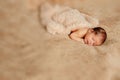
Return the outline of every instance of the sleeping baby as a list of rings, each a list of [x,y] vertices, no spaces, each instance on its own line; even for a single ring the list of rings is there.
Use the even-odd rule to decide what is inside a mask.
[[[46,3],[41,6],[41,13],[40,15],[42,24],[45,26],[46,26],[47,31],[52,34],[67,34],[70,38],[71,39],[73,40],[82,42],[88,45],[94,46],[98,46],[103,44],[105,41],[107,36],[106,32],[103,28],[99,27],[94,27],[97,26],[98,26],[99,22],[98,20],[92,17],[82,13],[75,9],[70,8],[70,7],[55,5],[54,6],[48,3]]]

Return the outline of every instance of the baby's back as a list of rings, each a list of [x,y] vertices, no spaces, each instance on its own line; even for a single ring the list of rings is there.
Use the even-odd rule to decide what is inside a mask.
[[[59,12],[54,15],[53,15],[52,19],[66,26],[66,27],[71,26],[74,24],[78,24],[78,27],[80,25],[87,24],[89,27],[88,23],[89,25],[89,23],[85,18],[78,10],[74,9],[70,9],[63,11]]]
[[[63,26],[64,26],[66,30],[65,31],[69,32],[74,29],[79,28],[87,27],[91,27],[91,25],[86,19],[78,10],[74,9],[70,9],[72,8],[65,10],[64,10],[55,14],[56,15],[53,15],[52,19],[57,22],[61,24],[63,24]]]
[[[49,28],[49,32],[52,32],[54,29],[54,34],[55,32],[55,31],[59,33],[63,33],[61,32],[65,31],[63,32],[68,33],[72,30],[77,28],[78,30],[78,28],[87,27],[92,27],[92,25],[86,18],[84,14],[79,12],[78,10],[70,8],[71,7],[67,7],[56,5],[55,6],[47,7],[49,8],[47,12],[46,10],[43,14],[44,14],[42,21],[43,19],[47,27],[48,30]],[[48,14],[51,13],[53,14]],[[51,29],[52,31],[50,31]]]

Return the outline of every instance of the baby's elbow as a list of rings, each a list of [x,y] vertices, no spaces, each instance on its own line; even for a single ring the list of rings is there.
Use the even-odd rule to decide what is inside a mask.
[[[73,38],[73,34],[69,34],[69,38],[72,39]]]
[[[75,34],[71,34],[70,36],[69,34],[70,39],[77,41],[82,41],[82,38],[79,37]]]
[[[71,34],[69,35],[70,39],[75,40],[76,39],[76,35],[75,34]]]

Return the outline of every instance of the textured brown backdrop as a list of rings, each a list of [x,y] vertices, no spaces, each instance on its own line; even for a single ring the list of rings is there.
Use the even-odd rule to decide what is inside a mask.
[[[97,47],[88,46],[71,40],[67,37],[65,36],[57,35],[53,36],[46,32],[45,28],[40,24],[39,13],[39,5],[46,1],[44,0],[0,0],[0,80],[120,80],[120,25],[120,1],[118,0],[63,0],[49,0],[50,2],[55,4],[55,3],[63,5],[71,6],[71,7],[79,9],[80,11],[91,15],[99,19],[100,21],[100,26],[104,27],[106,30],[108,34],[108,36],[107,40],[104,45]]]

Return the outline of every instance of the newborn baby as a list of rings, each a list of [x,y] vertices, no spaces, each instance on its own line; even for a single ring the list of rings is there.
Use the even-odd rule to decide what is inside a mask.
[[[46,3],[41,6],[41,13],[40,15],[42,24],[45,26],[46,26],[47,31],[52,34],[68,34],[71,39],[77,41],[79,41],[92,46],[98,46],[102,44],[103,44],[106,39],[107,35],[106,36],[106,32],[103,28],[99,27],[95,27],[93,26],[98,26],[99,23],[98,20],[92,17],[82,13],[75,9],[73,9],[69,7],[62,6],[56,5],[52,6],[51,4],[47,3]]]

